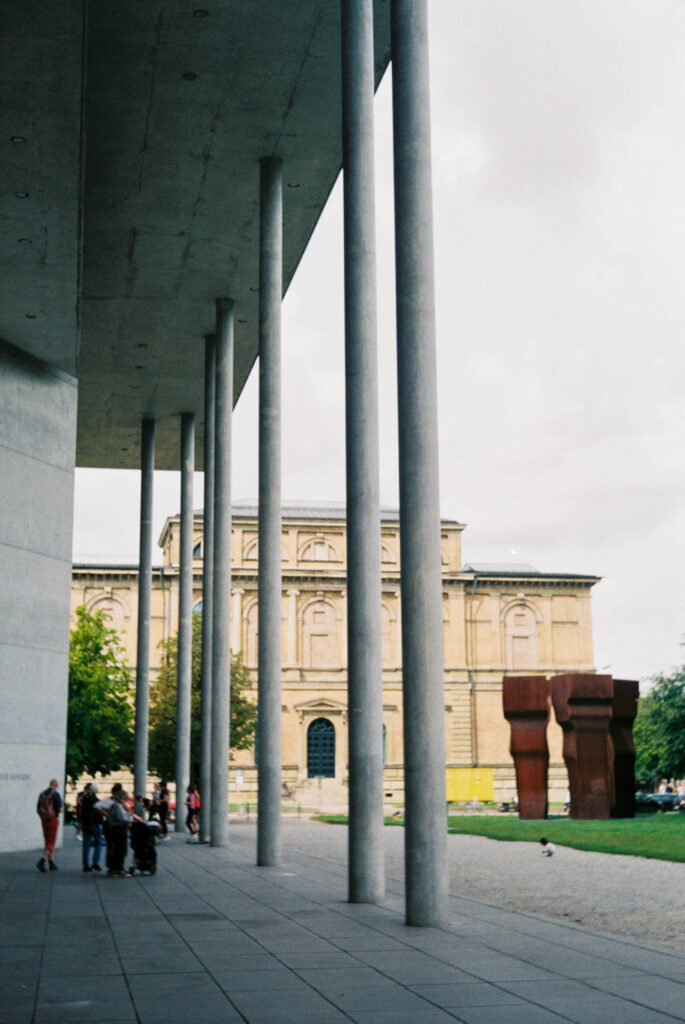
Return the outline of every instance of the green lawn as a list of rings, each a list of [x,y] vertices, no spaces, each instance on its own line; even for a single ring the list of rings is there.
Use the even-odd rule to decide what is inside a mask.
[[[573,847],[580,850],[637,856],[676,862],[685,862],[685,814],[646,814],[633,819],[601,821],[576,821],[563,816],[552,816],[545,821],[521,821],[513,815],[449,815],[447,828],[450,833],[476,835],[500,841],[536,842],[543,836],[556,845]],[[347,816],[331,815],[316,818],[332,824],[347,824]],[[386,825],[403,825],[403,818],[385,818]]]

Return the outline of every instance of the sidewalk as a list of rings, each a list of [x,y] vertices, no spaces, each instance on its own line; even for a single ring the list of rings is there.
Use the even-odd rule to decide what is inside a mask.
[[[451,924],[446,930],[406,928],[401,885],[390,880],[384,907],[347,904],[345,867],[325,855],[333,829],[324,825],[287,823],[284,827],[284,865],[277,870],[254,867],[255,825],[232,825],[229,850],[190,846],[180,836],[160,845],[157,875],[119,880],[80,872],[81,849],[69,829],[58,858],[59,871],[42,875],[35,869],[36,854],[0,854],[0,1023],[15,1024],[92,1021],[101,1024],[304,1024],[448,1024],[458,1020],[467,1024],[661,1024],[685,1020],[685,957],[578,927],[453,897],[450,902]],[[288,851],[289,834],[302,846],[305,828],[312,835],[308,853]]]

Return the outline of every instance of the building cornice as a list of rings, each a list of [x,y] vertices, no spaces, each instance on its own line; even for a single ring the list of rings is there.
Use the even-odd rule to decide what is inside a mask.
[[[442,585],[445,590],[471,592],[474,582],[481,592],[486,588],[508,591],[524,588],[529,591],[533,588],[546,590],[572,587],[590,590],[602,577],[588,575],[555,573],[518,574],[514,575],[492,573],[484,574],[466,573],[455,571],[442,571]],[[308,569],[284,568],[282,572],[283,589],[295,586],[336,589],[344,589],[347,585],[347,572],[344,568],[314,570]],[[96,576],[138,579],[138,566],[133,564],[73,563],[72,576],[79,579]],[[232,578],[234,583],[258,584],[258,567],[232,566]],[[179,566],[174,564],[153,566],[153,586],[157,578],[175,579],[179,574]],[[401,582],[401,573],[399,569],[391,571],[383,571],[380,583],[384,589],[399,589]],[[193,566],[193,581],[203,579],[202,563]]]

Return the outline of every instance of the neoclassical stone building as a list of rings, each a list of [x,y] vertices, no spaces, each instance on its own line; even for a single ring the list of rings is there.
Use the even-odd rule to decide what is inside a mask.
[[[594,671],[590,595],[598,576],[542,573],[528,565],[461,563],[462,523],[442,520],[445,730],[451,785],[465,798],[475,795],[509,798],[514,794],[513,766],[508,752],[509,730],[502,713],[501,684],[503,673]],[[304,502],[284,504],[282,530],[283,779],[285,795],[304,805],[345,803],[347,734],[346,522],[344,505]],[[399,520],[396,509],[382,509],[383,715],[386,799],[390,802],[403,797],[402,687]],[[257,665],[257,507],[252,501],[234,503],[232,528],[232,646],[256,674]],[[136,664],[137,568],[132,565],[77,565],[73,565],[72,604],[106,611],[122,635],[129,663]],[[159,540],[163,564],[153,572],[151,668],[159,665],[161,641],[178,630],[179,516],[168,517]],[[561,731],[552,720],[549,727],[551,798],[562,798],[567,782],[561,754]],[[254,793],[256,784],[253,753],[236,752],[233,781],[243,797]],[[201,511],[194,516],[194,608],[202,608],[203,518]]]

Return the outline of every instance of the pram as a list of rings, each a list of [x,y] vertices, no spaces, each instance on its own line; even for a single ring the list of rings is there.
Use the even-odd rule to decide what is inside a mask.
[[[151,875],[155,874],[157,857],[156,850],[156,837],[159,831],[159,826],[157,822],[148,822],[134,821],[131,826],[130,833],[130,844],[134,857],[134,866],[129,870],[132,875],[136,869],[142,873],[147,873]]]

